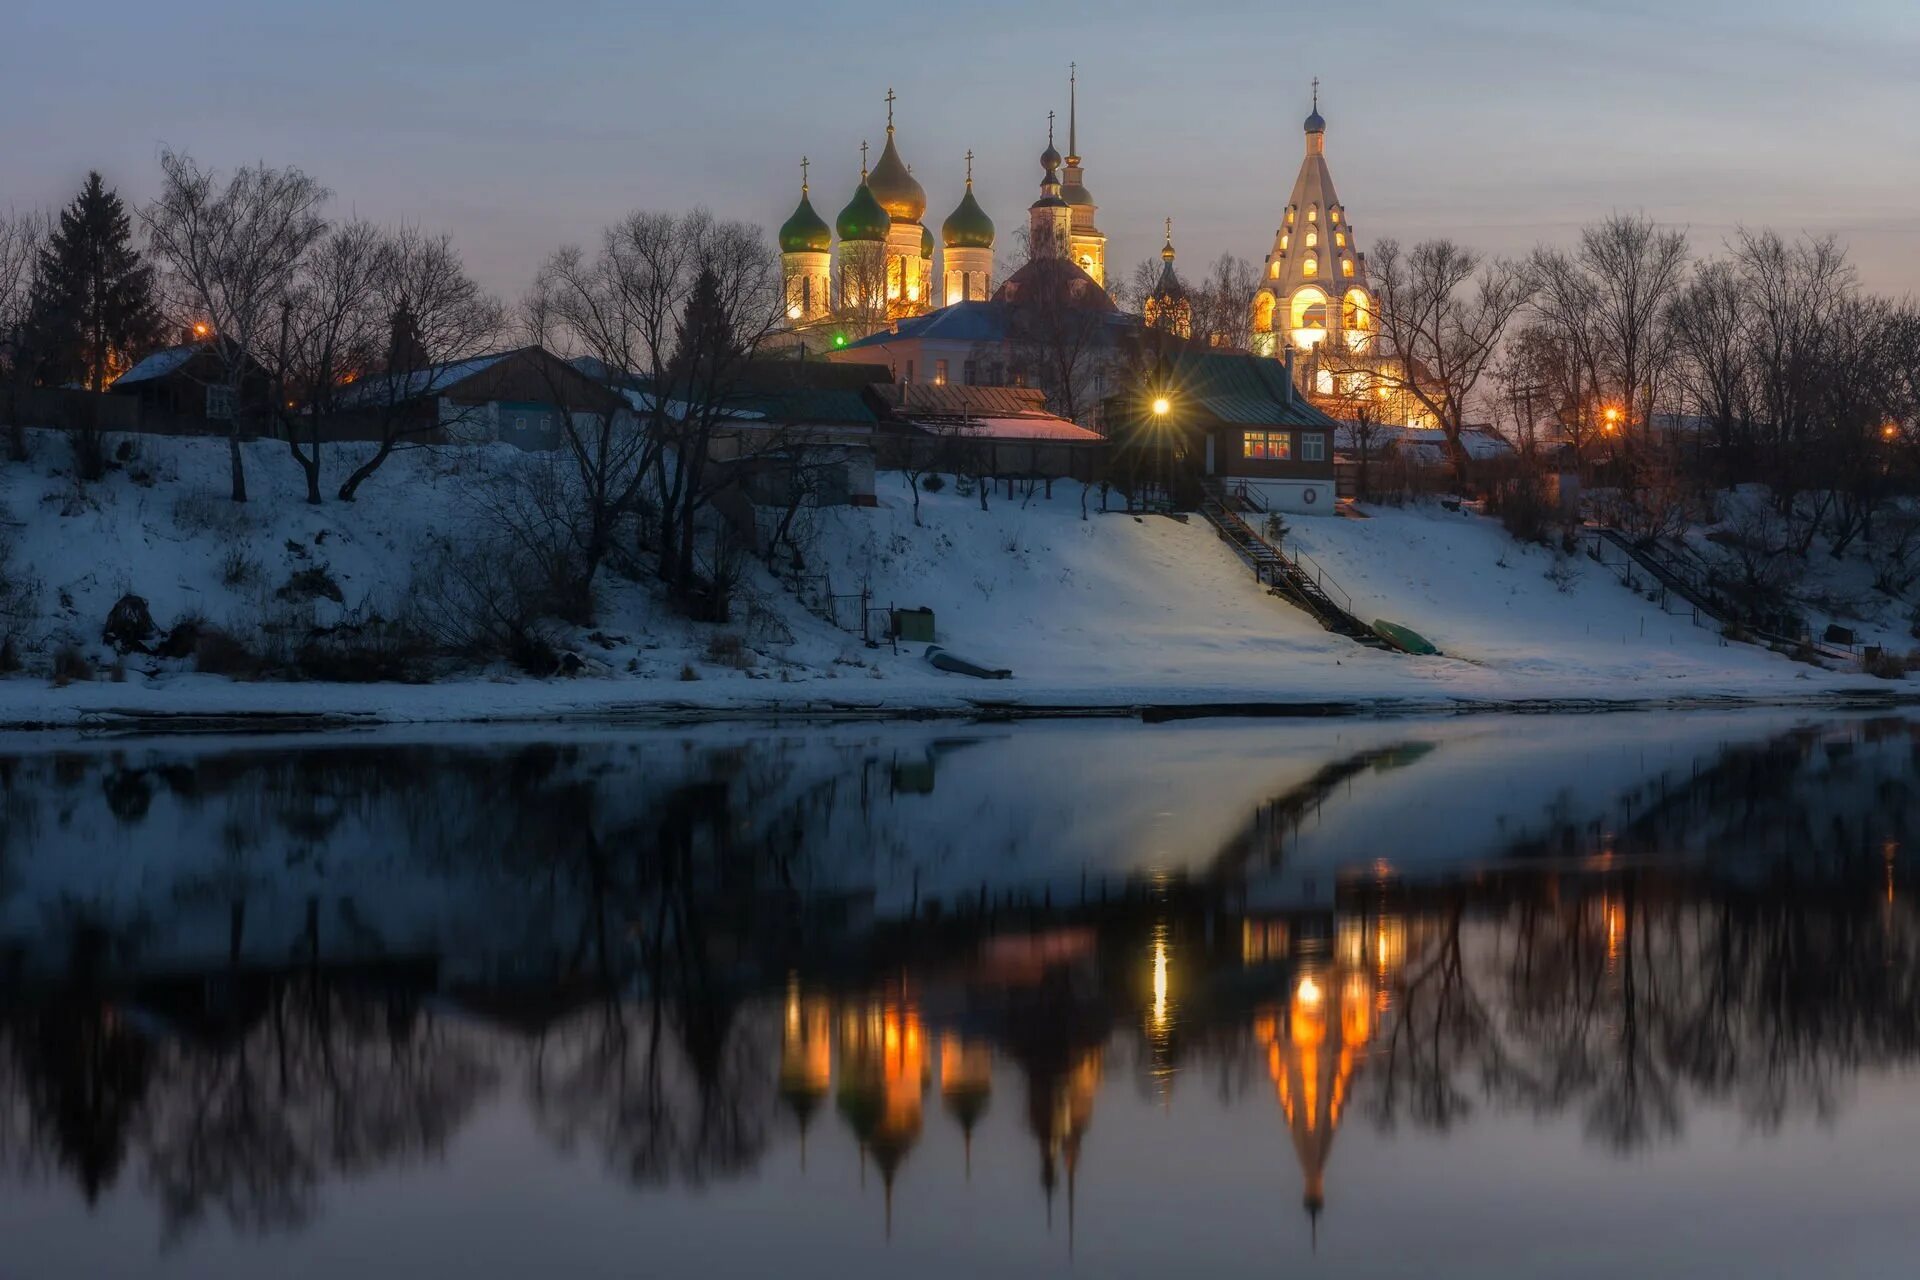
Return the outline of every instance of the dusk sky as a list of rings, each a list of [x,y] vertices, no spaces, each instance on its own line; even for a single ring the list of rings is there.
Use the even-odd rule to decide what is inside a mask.
[[[1172,215],[1183,267],[1195,272],[1221,251],[1261,259],[1298,165],[1311,78],[1320,76],[1330,165],[1364,250],[1381,238],[1449,235],[1486,250],[1516,254],[1614,209],[1640,210],[1689,229],[1697,252],[1713,252],[1740,223],[1839,234],[1871,289],[1920,294],[1920,8],[1913,0],[1587,0],[1475,0],[1306,6],[1264,0],[1073,4],[1023,0],[847,5],[718,0],[697,4],[385,0],[316,4],[25,0],[0,51],[0,207],[50,206],[67,200],[93,166],[136,202],[153,193],[162,147],[223,168],[252,159],[303,167],[336,191],[333,211],[450,230],[487,286],[517,298],[543,256],[637,207],[677,210],[699,204],[773,229],[793,208],[802,153],[812,156],[815,206],[830,220],[853,190],[862,139],[882,143],[888,86],[898,91],[899,147],[928,192],[934,229],[960,196],[964,152],[976,152],[976,191],[1007,242],[1035,194],[1048,110],[1066,113],[1068,62],[1080,64],[1080,144],[1116,278],[1158,248],[1162,217]]]

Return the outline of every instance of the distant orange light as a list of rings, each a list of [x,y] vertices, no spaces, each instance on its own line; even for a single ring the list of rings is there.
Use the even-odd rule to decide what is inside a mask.
[[[1884,425],[1882,431],[1883,438],[1890,440],[1896,438],[1899,433],[1899,429],[1897,424],[1891,422]]]
[[[205,337],[209,332],[209,326],[203,322],[196,322],[193,327],[193,332],[196,337]]]

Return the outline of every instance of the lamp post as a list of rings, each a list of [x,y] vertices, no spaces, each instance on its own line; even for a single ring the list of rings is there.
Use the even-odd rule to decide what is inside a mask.
[[[1168,396],[1163,393],[1155,396],[1150,405],[1161,466],[1163,494],[1170,510],[1172,506],[1170,464],[1171,442],[1168,432],[1172,403]]]

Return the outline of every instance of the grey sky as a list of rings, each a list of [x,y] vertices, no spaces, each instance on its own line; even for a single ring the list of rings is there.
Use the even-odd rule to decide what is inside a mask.
[[[1321,76],[1330,165],[1363,249],[1381,237],[1447,234],[1488,250],[1517,253],[1614,209],[1639,209],[1691,229],[1697,250],[1711,251],[1740,223],[1839,233],[1872,288],[1920,295],[1920,5],[1908,0],[1474,1],[1304,5],[1252,0],[951,0],[942,4],[649,3],[211,0],[27,1],[0,24],[0,207],[63,202],[91,165],[135,200],[151,194],[163,145],[223,167],[254,158],[304,167],[335,189],[337,210],[449,230],[488,286],[518,296],[541,257],[635,207],[708,207],[773,228],[792,209],[802,152],[814,157],[814,203],[829,220],[853,190],[862,138],[880,145],[887,86],[898,91],[899,146],[929,192],[929,224],[936,227],[960,196],[963,152],[976,151],[976,193],[1005,235],[1035,195],[1048,109],[1065,115],[1067,62],[1081,65],[1081,147],[1116,275],[1158,248],[1161,218],[1173,215],[1182,264],[1193,271],[1222,251],[1260,259],[1297,166],[1310,77]]]

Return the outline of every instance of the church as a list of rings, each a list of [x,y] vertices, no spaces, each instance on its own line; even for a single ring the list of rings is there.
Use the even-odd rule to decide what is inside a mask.
[[[829,350],[956,303],[987,301],[1021,291],[1014,279],[995,285],[995,226],[974,195],[971,152],[967,153],[963,194],[940,226],[938,271],[935,235],[926,224],[927,194],[903,157],[894,118],[896,95],[888,90],[885,140],[878,160],[869,169],[864,142],[859,182],[830,227],[812,205],[808,161],[803,158],[800,202],[778,232],[786,312],[792,335],[808,350]],[[1106,238],[1096,225],[1097,207],[1085,182],[1085,169],[1077,142],[1077,67],[1070,74],[1067,155],[1055,149],[1050,114],[1040,198],[1029,209],[1031,257],[1070,262],[1091,288],[1104,294],[1107,279]]]

